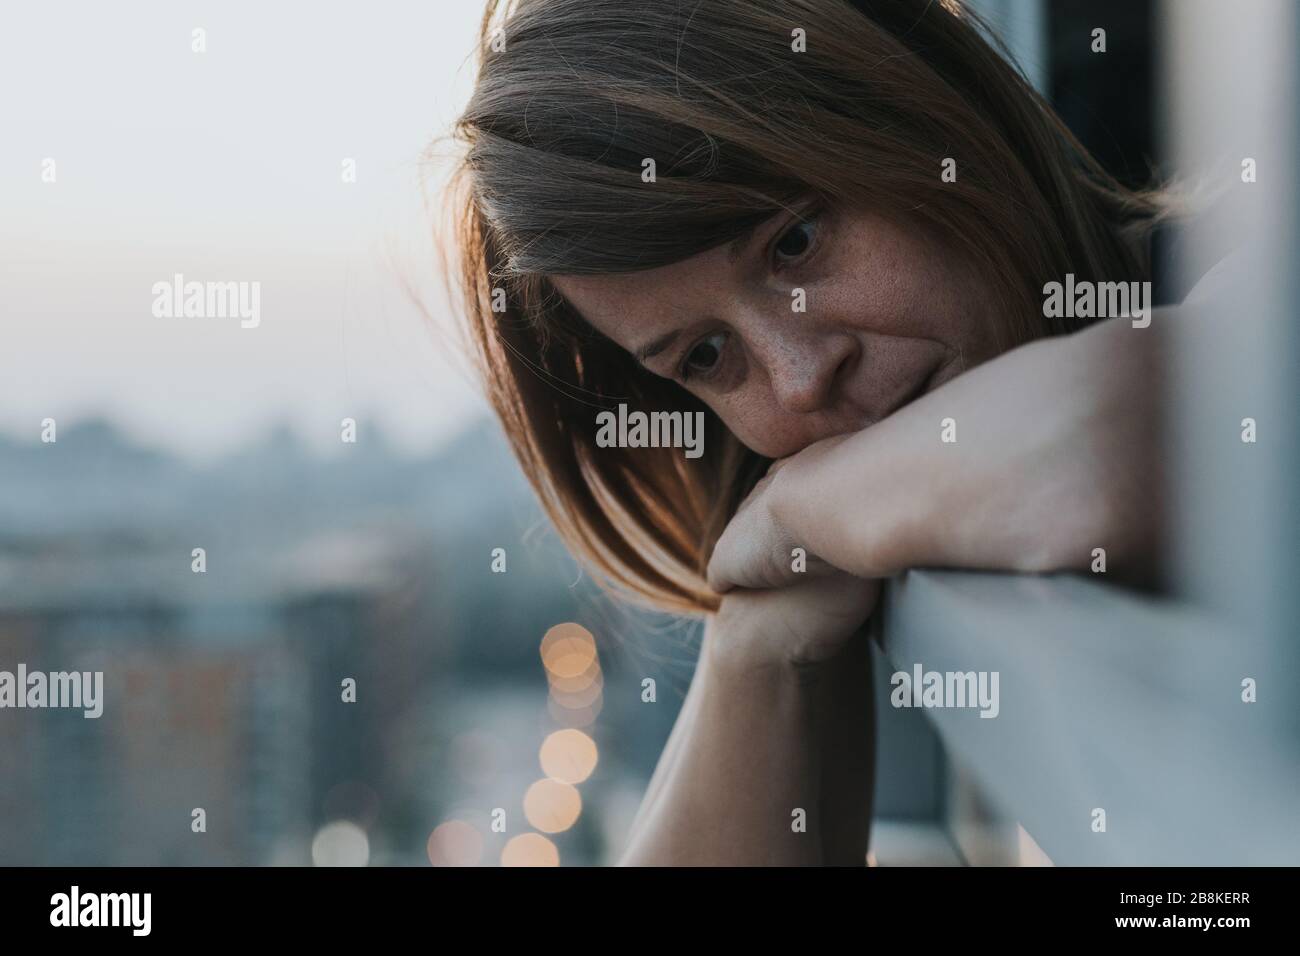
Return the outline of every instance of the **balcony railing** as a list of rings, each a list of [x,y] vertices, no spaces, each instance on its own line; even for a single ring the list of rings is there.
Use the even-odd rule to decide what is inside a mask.
[[[1231,627],[1180,605],[1132,595],[1090,579],[912,571],[893,582],[883,621],[884,652],[894,672],[998,673],[997,717],[982,717],[979,707],[923,708],[952,762],[950,777],[964,771],[998,810],[1021,825],[1054,863],[1072,865],[1290,863],[1300,859],[1300,756],[1293,739],[1267,720],[1272,709],[1242,702],[1241,678],[1255,672],[1253,653]],[[949,815],[945,823],[953,831],[962,823]]]
[[[1181,180],[1221,197],[1207,232],[1243,231],[1253,246],[1244,271],[1202,314],[1173,328],[1168,493],[1174,540],[1172,594],[1159,600],[1112,586],[1103,575],[1023,576],[930,571],[908,571],[888,588],[880,636],[889,671],[998,672],[998,716],[981,718],[979,708],[921,708],[943,745],[938,770],[908,784],[914,791],[938,790],[937,799],[921,802],[966,862],[1016,862],[1043,852],[1055,864],[1290,864],[1300,861],[1300,433],[1296,418],[1296,374],[1300,361],[1300,194],[1294,172],[1300,165],[1300,8],[1287,0],[1166,0],[1158,15],[1164,131]],[[1253,443],[1239,436],[1248,417],[1259,432]],[[970,835],[986,819],[992,842]],[[1241,176],[1247,161],[1270,175]]]

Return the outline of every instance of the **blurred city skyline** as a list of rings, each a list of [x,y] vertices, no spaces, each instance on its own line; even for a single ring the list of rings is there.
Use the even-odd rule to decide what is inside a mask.
[[[144,3],[128,19],[110,7],[87,4],[16,7],[0,43],[0,80],[14,93],[6,102],[6,147],[0,164],[0,298],[5,314],[0,344],[0,434],[30,440],[48,416],[63,426],[105,418],[137,441],[197,459],[215,458],[247,446],[283,422],[322,452],[338,446],[341,418],[381,427],[397,448],[416,454],[438,447],[486,412],[455,343],[455,318],[436,268],[432,238],[445,163],[421,163],[425,147],[444,134],[469,94],[479,3],[394,4],[358,15],[349,7]],[[152,285],[179,273],[196,280],[261,282],[263,322],[254,330],[225,319],[161,319],[151,315]],[[343,162],[355,160],[356,182],[343,182]],[[195,29],[202,29],[205,52],[193,52]]]
[[[476,386],[458,343],[458,303],[448,300],[432,242],[449,148],[424,159],[468,99],[481,0],[357,8],[242,2],[183,6],[148,0],[121,12],[93,3],[14,7],[0,39],[0,80],[10,89],[0,184],[0,473],[10,494],[0,496],[0,665],[104,667],[110,707],[104,720],[28,711],[0,727],[0,864],[510,862],[506,841],[528,837],[522,856],[556,851],[561,864],[613,863],[688,685],[699,624],[621,610],[595,588],[547,522]],[[1012,18],[1010,39],[1064,119],[1117,176],[1144,176],[1154,149],[1150,3],[1106,4],[1114,51],[1100,64],[1084,42],[1095,8],[1064,4],[1045,20],[1021,3],[987,2],[985,12]],[[920,714],[879,707],[876,833],[937,818],[949,783],[940,739]],[[260,283],[261,320],[155,317],[153,285],[180,274],[190,281]],[[207,807],[211,840],[194,839],[188,813]],[[357,704],[339,701],[340,677],[358,678]],[[555,655],[545,642],[559,627],[573,639]],[[877,665],[875,699],[887,699],[887,671]],[[356,443],[341,441],[342,420],[357,421]],[[580,729],[557,758],[554,734]],[[194,546],[208,552],[202,575],[190,566]],[[510,819],[506,834],[490,829],[497,808]],[[43,420],[53,418],[58,441],[42,443]],[[642,699],[644,678],[658,681],[657,701]],[[508,574],[492,566],[498,548],[508,556]]]
[[[53,444],[0,440],[0,469],[12,494],[0,498],[0,669],[102,671],[104,716],[88,722],[79,712],[7,711],[0,728],[0,863],[93,865],[497,862],[557,854],[564,863],[608,863],[617,852],[686,683],[689,629],[653,627],[645,617],[615,612],[546,527],[527,484],[495,429],[472,429],[434,455],[400,455],[378,441],[364,453],[322,459],[290,435],[273,433],[259,444],[205,465],[135,444],[102,420],[63,429]],[[659,682],[659,706],[641,700],[645,675]],[[195,807],[207,813],[202,837],[189,829]],[[355,679],[355,703],[339,696],[343,679]],[[499,807],[508,829],[495,832],[490,817]],[[205,550],[202,574],[192,564],[195,547]],[[555,647],[556,631],[583,636]],[[506,561],[495,574],[495,548]]]

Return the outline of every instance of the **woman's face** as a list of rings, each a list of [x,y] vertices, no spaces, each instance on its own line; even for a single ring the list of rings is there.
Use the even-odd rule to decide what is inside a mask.
[[[787,457],[817,440],[864,428],[995,353],[990,334],[995,319],[987,286],[955,253],[929,234],[864,212],[812,208],[801,216],[783,211],[738,240],[671,265],[633,274],[552,277],[556,289],[591,325],[640,360],[653,373],[674,380],[708,404],[744,445],[767,458]],[[795,311],[796,290],[802,290],[805,311]]]

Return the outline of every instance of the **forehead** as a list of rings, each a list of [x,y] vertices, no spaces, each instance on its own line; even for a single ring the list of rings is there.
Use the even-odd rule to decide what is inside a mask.
[[[667,331],[693,319],[723,292],[731,277],[731,263],[725,247],[719,247],[669,265],[637,272],[602,275],[562,275],[549,277],[552,285],[583,318],[599,331],[628,349],[657,332]]]

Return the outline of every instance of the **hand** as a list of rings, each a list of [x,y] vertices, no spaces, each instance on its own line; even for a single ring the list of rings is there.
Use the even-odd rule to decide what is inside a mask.
[[[782,667],[813,668],[835,658],[866,621],[878,602],[880,581],[865,581],[840,572],[806,579],[779,590],[733,590],[724,596],[709,635],[711,653],[734,669],[776,666]]]
[[[1161,494],[1159,418],[1161,327],[1173,321],[1168,310],[1157,310],[1151,329],[1135,330],[1126,322],[1105,321],[1074,335],[1030,343],[970,370],[867,429],[817,443],[780,463],[747,499],[718,542],[708,568],[708,583],[721,593],[732,587],[780,587],[804,576],[792,568],[791,551],[798,546],[808,553],[807,575],[839,569],[860,577],[885,577],[909,567],[952,567],[1037,572],[1088,568],[1095,548],[1106,549],[1111,572],[1134,580],[1147,576],[1158,557]],[[941,423],[951,418],[956,441],[941,441]]]
[[[775,461],[741,504],[716,544],[707,569],[708,584],[722,594],[734,588],[763,589],[786,587],[804,578],[833,573],[837,569],[810,551],[777,516],[787,509],[777,507],[780,495],[797,492],[798,474],[815,466],[832,450],[850,436],[846,434],[832,437],[812,444],[791,457]],[[777,476],[793,464],[793,468],[778,485]],[[802,548],[802,555],[796,556],[795,548]]]

